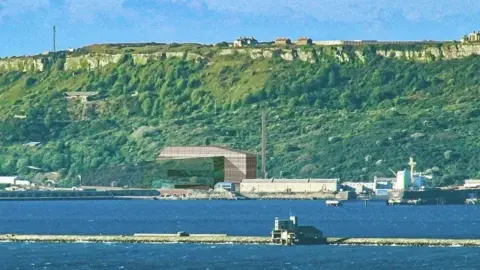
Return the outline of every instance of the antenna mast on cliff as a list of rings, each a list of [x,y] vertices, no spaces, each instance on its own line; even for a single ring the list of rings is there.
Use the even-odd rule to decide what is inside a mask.
[[[53,26],[53,52],[56,52],[56,26]]]
[[[262,110],[262,176],[265,180],[266,176],[266,116],[265,111]]]

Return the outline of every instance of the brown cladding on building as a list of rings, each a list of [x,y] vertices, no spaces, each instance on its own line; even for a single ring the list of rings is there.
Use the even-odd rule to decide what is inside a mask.
[[[253,179],[257,177],[256,168],[257,168],[256,155],[245,151],[235,150],[220,146],[191,146],[187,147],[167,147],[162,150],[158,158],[160,160],[187,159],[217,157],[223,157],[224,181],[236,183],[240,183],[242,179]]]
[[[288,38],[282,37],[284,38],[277,38],[275,41],[275,45],[289,45],[291,44],[291,40]]]
[[[297,40],[297,45],[312,45],[313,43],[312,39],[311,39],[307,37],[302,37]]]

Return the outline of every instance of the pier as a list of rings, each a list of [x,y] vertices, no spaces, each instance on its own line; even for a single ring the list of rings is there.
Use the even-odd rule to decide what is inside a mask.
[[[194,234],[187,236],[179,236],[176,234],[147,234],[125,235],[29,235],[5,234],[0,235],[0,242],[35,242],[58,243],[141,243],[163,244],[170,243],[201,244],[273,244],[271,237],[251,236],[230,236],[222,234]],[[480,239],[457,239],[403,238],[326,238],[326,245],[344,245],[367,246],[425,246],[448,247],[456,247],[460,246],[467,247],[480,247]]]

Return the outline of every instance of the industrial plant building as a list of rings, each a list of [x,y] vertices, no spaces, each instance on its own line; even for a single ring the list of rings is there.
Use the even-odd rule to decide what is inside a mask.
[[[240,185],[240,191],[243,193],[303,193],[326,192],[335,192],[339,191],[340,187],[339,179],[243,179]]]
[[[191,146],[187,147],[167,147],[161,151],[158,160],[180,160],[202,158],[214,158],[214,167],[223,171],[222,179],[216,178],[217,182],[225,182],[240,183],[242,179],[253,179],[257,177],[257,162],[255,154],[243,151],[230,149],[222,146]]]
[[[24,187],[32,185],[31,184],[31,182],[26,180],[24,180],[20,177],[16,176],[0,176],[0,185],[13,186],[20,186]]]
[[[162,161],[158,160],[133,164],[124,164],[115,166],[105,167],[93,170],[86,170],[81,173],[81,185],[93,185],[117,187],[124,187],[161,188],[165,186],[173,187],[186,186],[190,187],[197,186],[213,187],[215,183],[223,181],[223,168],[221,160],[214,158],[195,158],[197,159],[175,160],[166,160]]]
[[[239,185],[242,179],[256,178],[256,155],[251,153],[235,150],[220,146],[190,146],[188,147],[166,147],[160,153],[157,160],[133,164],[125,164],[85,171],[81,173],[81,183],[84,185],[94,185],[127,187],[185,189],[209,189],[214,187],[216,183],[223,182],[230,182]]]

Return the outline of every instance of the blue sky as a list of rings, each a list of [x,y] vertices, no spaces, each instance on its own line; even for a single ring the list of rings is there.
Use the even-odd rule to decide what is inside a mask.
[[[254,36],[261,40],[271,40],[281,36],[287,36],[295,39],[301,36],[308,36],[316,40],[335,39],[420,40],[426,39],[445,40],[459,39],[463,34],[480,28],[480,0],[0,0],[0,56],[16,56],[41,53],[52,48],[52,26],[57,25],[57,49],[75,48],[91,44],[114,42],[188,42],[211,43],[230,40],[242,35]]]

